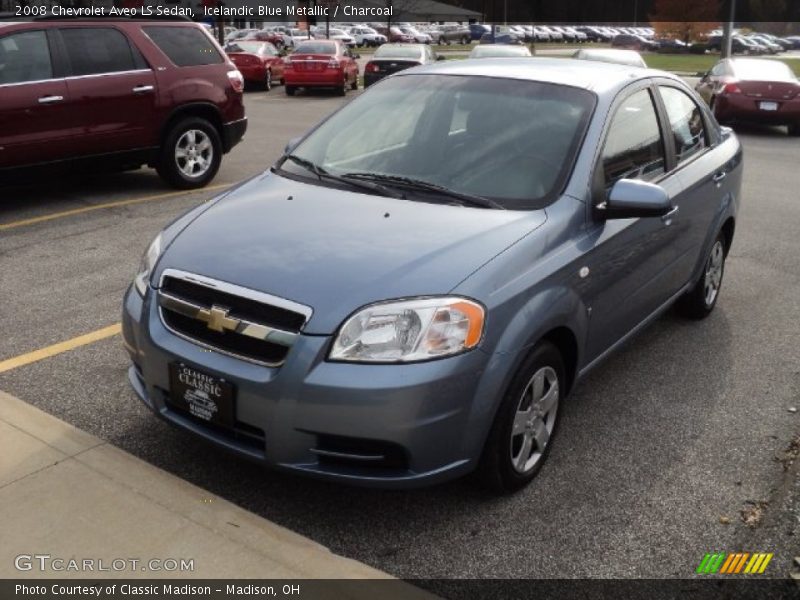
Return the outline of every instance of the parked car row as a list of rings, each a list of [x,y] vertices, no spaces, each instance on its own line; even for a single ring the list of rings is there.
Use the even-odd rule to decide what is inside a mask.
[[[343,96],[348,89],[354,90],[358,88],[359,68],[356,59],[361,57],[353,51],[347,43],[339,39],[307,39],[297,42],[293,50],[279,49],[272,43],[245,38],[227,43],[224,49],[230,59],[237,67],[246,81],[252,84],[261,85],[269,92],[275,84],[283,84],[287,95],[293,96],[298,88],[331,88]]]
[[[800,48],[800,37],[795,39],[789,38],[781,38],[767,33],[751,33],[747,34],[735,34],[731,40],[731,53],[754,56],[765,55],[774,55],[789,50]],[[691,51],[695,53],[720,52],[723,41],[722,34],[712,33],[706,40],[692,45]]]

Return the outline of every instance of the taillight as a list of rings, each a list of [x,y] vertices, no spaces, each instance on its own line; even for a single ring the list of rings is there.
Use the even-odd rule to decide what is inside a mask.
[[[365,66],[365,72],[374,73],[379,71],[379,66],[371,62]]]
[[[334,69],[338,69],[340,68],[340,64],[338,60],[334,58],[330,59],[327,65],[327,68]]]
[[[244,79],[241,73],[237,70],[232,70],[227,72],[227,76],[232,87],[234,91],[240,93],[244,91]]]
[[[726,94],[737,94],[741,93],[740,87],[735,83],[727,83],[722,87],[721,93]]]
[[[284,57],[283,60],[284,69],[289,68],[289,69],[293,68],[293,61],[288,57]]]

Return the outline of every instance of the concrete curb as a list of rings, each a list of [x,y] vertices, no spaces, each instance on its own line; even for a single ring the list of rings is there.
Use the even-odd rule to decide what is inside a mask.
[[[3,525],[3,543],[0,552],[0,578],[36,577],[199,578],[349,578],[387,579],[391,576],[353,560],[338,556],[314,541],[268,521],[179,478],[165,472],[10,395],[0,391],[0,521]],[[97,572],[97,561],[102,559],[107,567],[117,558],[156,559],[194,559],[193,572],[143,571],[141,565],[119,571]],[[15,566],[15,558],[20,555],[47,554],[56,559],[95,559],[94,571],[40,570],[37,563],[30,571],[19,571]],[[410,585],[408,592],[426,595]]]

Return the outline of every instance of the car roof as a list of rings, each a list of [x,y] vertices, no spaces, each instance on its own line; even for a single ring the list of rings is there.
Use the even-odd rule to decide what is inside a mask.
[[[667,72],[613,63],[562,58],[519,57],[521,58],[489,58],[439,62],[431,65],[398,73],[394,76],[405,76],[424,73],[452,75],[463,75],[517,79],[572,86],[602,93],[620,88],[635,79],[657,76],[673,79],[680,81],[678,77]]]

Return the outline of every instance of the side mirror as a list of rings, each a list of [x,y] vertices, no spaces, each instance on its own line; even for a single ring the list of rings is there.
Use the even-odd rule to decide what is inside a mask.
[[[615,183],[610,192],[606,201],[596,207],[597,214],[601,217],[607,219],[617,219],[647,217],[657,217],[666,215],[672,208],[670,197],[661,186],[639,180],[621,179]]]
[[[284,154],[290,154],[297,146],[301,140],[303,136],[299,136],[289,140],[284,149]]]

